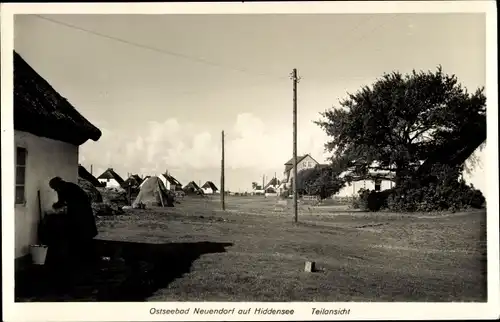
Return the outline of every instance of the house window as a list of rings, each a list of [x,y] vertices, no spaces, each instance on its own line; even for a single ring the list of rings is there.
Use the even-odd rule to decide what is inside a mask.
[[[375,182],[375,191],[380,191],[381,189],[381,181],[380,179],[376,179]]]
[[[15,204],[25,204],[25,187],[26,167],[26,163],[27,149],[18,147],[16,155],[16,177],[15,200]]]
[[[106,179],[107,182],[111,182],[110,181],[109,177],[108,179]]]
[[[307,162],[303,162],[303,167],[307,167]]]

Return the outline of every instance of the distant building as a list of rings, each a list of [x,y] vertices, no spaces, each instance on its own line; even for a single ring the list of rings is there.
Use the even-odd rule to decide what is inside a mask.
[[[253,182],[251,195],[264,195],[265,192],[262,185],[259,185]]]
[[[167,190],[174,191],[181,191],[182,189],[182,185],[178,180],[168,173],[165,173],[159,176],[159,177],[165,186]]]
[[[202,184],[201,188],[205,194],[214,194],[218,192],[218,189],[212,181],[207,181],[203,186]]]
[[[101,174],[97,179],[102,183],[104,184],[106,188],[120,188],[124,185],[124,180],[112,169],[114,168],[109,168]]]
[[[143,179],[137,174],[133,174],[135,175],[130,175],[124,182],[122,185],[123,188],[126,189],[129,187],[133,189],[138,189],[141,185],[143,183]]]
[[[280,182],[277,178],[273,178],[264,186],[264,190],[267,192],[269,190],[271,190],[276,191],[280,184]]]
[[[393,177],[393,173],[386,171],[379,171],[371,170],[366,178],[359,179],[355,180],[347,184],[335,195],[340,197],[353,196],[357,196],[360,189],[367,189],[377,191],[381,191],[385,190],[390,189],[394,186]],[[344,177],[351,174],[351,171],[346,171],[342,173],[339,176]],[[375,162],[372,166],[376,166]]]
[[[276,178],[272,178],[264,187],[264,195],[267,197],[277,196],[279,192],[280,181]]]
[[[284,178],[281,185],[279,187],[278,192],[280,193],[285,190],[292,188],[293,184],[294,174],[293,170],[295,166],[294,165],[293,158],[289,160],[289,161],[285,163]],[[297,156],[297,163],[296,165],[297,169],[297,173],[302,170],[316,167],[319,163],[308,154],[300,156]]]
[[[193,194],[202,195],[204,194],[202,189],[193,181],[192,181],[187,184],[187,185],[183,187],[183,191],[187,194]]]
[[[101,131],[91,123],[75,109],[67,99],[63,97],[44,79],[18,54],[14,51],[13,55],[14,81],[13,87],[14,111],[15,205],[15,254],[16,262],[30,253],[29,246],[37,243],[37,229],[40,213],[50,210],[57,199],[57,193],[48,186],[50,179],[57,176],[66,181],[77,183],[79,172],[78,158],[79,146],[90,140],[97,141],[102,135]]]
[[[78,177],[83,179],[89,182],[95,187],[101,187],[102,185],[91,173],[86,170],[86,168],[81,165],[79,165],[78,168]]]

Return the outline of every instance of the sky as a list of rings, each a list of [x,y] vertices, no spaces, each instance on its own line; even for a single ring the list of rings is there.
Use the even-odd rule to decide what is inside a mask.
[[[405,73],[413,70],[434,70],[441,64],[445,73],[454,74],[470,92],[486,84],[485,16],[481,14],[319,14],[287,15],[283,14],[223,15],[16,15],[14,22],[14,49],[83,115],[103,132],[98,142],[88,141],[80,147],[80,163],[97,176],[110,166],[124,178],[129,174],[154,175],[168,171],[182,183],[211,181],[220,186],[221,131],[225,131],[225,190],[250,191],[253,182],[269,181],[276,173],[279,179],[283,176],[284,163],[292,157],[292,82],[289,76],[293,68],[297,68],[300,79],[297,93],[298,115],[298,155],[308,153],[320,163],[325,163],[330,153],[323,150],[328,137],[313,121],[321,119],[319,113],[336,106],[348,93],[370,84],[384,73],[396,70]],[[484,162],[480,162],[466,179],[484,192],[485,186]],[[484,161],[484,149],[478,157]]]

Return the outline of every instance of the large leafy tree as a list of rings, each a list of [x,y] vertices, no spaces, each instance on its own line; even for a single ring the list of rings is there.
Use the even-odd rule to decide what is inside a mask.
[[[366,86],[354,94],[349,93],[347,98],[339,102],[340,106],[324,111],[322,120],[316,122],[332,138],[326,145],[327,150],[334,152],[332,158],[337,164],[352,170],[354,174],[367,177],[370,170],[385,170],[394,175],[397,183],[408,176],[414,176],[437,163],[455,165],[462,163],[486,140],[486,100],[481,87],[473,93],[468,93],[466,89],[459,84],[455,75],[445,75],[440,65],[435,72],[414,72],[404,75],[398,72],[386,73],[370,87]]]
[[[305,194],[310,195],[311,193],[311,189],[310,189],[313,182],[319,177],[320,173],[319,169],[315,167],[316,168],[312,168],[304,169],[302,170],[297,173],[297,190],[299,194]]]
[[[340,190],[345,184],[344,180],[339,177],[340,173],[334,166],[330,165],[328,166],[317,166],[313,168],[301,170],[297,175],[298,192],[304,194],[319,196],[322,199],[327,198],[340,191]]]

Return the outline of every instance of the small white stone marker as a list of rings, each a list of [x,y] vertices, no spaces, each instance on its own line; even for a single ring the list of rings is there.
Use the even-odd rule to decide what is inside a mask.
[[[307,261],[305,263],[305,267],[304,271],[307,272],[314,272],[315,270],[315,262]]]

